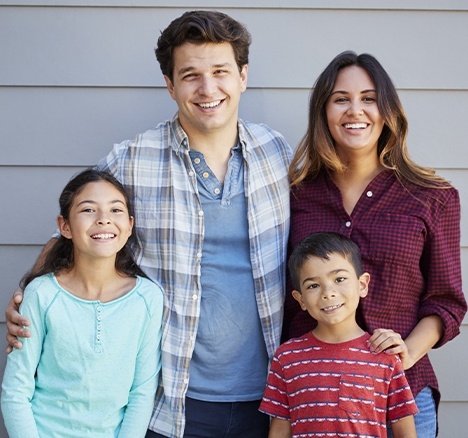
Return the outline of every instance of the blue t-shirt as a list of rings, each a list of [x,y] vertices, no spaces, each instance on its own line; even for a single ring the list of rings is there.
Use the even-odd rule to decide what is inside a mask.
[[[265,388],[268,366],[268,357],[264,340],[256,301],[252,271],[248,230],[247,210],[243,176],[243,161],[240,147],[235,147],[232,152],[223,186],[208,167],[202,154],[192,150],[190,154],[194,168],[197,174],[198,188],[203,208],[205,224],[203,249],[201,265],[201,313],[195,346],[190,368],[190,377],[187,396],[200,400],[223,402],[248,401],[261,399]]]
[[[12,352],[8,357],[2,387],[2,411],[8,433],[11,438],[35,438],[39,437],[56,438],[81,438],[85,437],[104,438],[144,436],[152,411],[161,362],[160,358],[161,324],[163,308],[163,292],[160,286],[146,279],[139,277],[134,288],[126,294],[110,302],[103,302],[80,299],[63,289],[51,273],[34,279],[26,288],[20,310],[31,322],[31,338],[22,339],[23,348]]]

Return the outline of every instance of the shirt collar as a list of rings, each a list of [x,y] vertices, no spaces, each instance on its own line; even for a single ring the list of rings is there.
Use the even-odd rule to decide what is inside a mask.
[[[188,138],[180,123],[178,113],[176,113],[172,119],[171,123],[172,127],[172,147],[177,154],[181,153],[181,149],[188,151],[190,150]],[[245,157],[246,153],[251,153],[251,146],[247,140],[247,136],[246,129],[242,120],[238,119],[238,132],[239,140],[238,144],[240,144],[242,152]]]

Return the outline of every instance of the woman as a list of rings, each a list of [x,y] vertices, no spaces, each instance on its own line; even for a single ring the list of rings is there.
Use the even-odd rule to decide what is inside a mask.
[[[344,52],[334,58],[317,80],[310,101],[308,129],[297,150],[290,169],[292,190],[290,248],[314,231],[338,232],[351,238],[360,246],[365,270],[371,274],[370,293],[360,305],[358,320],[363,329],[371,333],[370,350],[400,355],[420,413],[415,416],[418,437],[436,436],[436,412],[440,397],[437,380],[427,354],[432,347],[439,347],[456,336],[467,308],[461,286],[460,245],[460,206],[458,191],[432,170],[415,164],[409,157],[406,144],[407,120],[392,81],[378,61],[372,55]],[[299,308],[288,293],[283,334],[288,338],[301,335],[313,327],[314,322]]]

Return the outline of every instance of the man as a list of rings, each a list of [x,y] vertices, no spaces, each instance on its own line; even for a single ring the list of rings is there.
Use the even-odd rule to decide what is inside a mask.
[[[132,191],[135,205],[135,230],[139,246],[135,249],[138,263],[149,277],[160,282],[165,290],[162,350],[162,376],[147,437],[257,437],[268,436],[269,418],[258,411],[266,380],[268,363],[280,341],[283,303],[287,236],[289,229],[289,187],[287,173],[291,152],[283,137],[266,126],[249,123],[238,119],[239,100],[247,85],[250,36],[245,27],[225,14],[209,11],[191,11],[174,20],[162,33],[158,41],[156,53],[169,92],[178,105],[178,112],[173,119],[115,147],[99,166],[110,171]],[[15,304],[11,302],[7,311],[10,345],[21,346],[14,337],[25,334],[16,324],[28,324],[15,310]]]

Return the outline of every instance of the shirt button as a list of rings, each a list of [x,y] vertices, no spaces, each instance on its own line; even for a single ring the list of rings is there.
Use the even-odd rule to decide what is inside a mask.
[[[199,159],[201,158],[195,158],[194,161],[195,164],[199,164],[201,160]]]
[[[217,187],[214,191],[214,192],[216,195],[220,194],[220,189],[218,188]]]
[[[373,192],[371,191],[369,191],[366,193],[367,197],[372,197],[373,196]]]
[[[198,296],[197,294],[193,294],[192,298],[194,299],[192,300],[197,300]]]
[[[351,225],[351,221],[348,221],[345,223],[346,227],[350,227]]]
[[[200,259],[202,258],[202,253],[200,252],[199,251],[196,255],[197,258]]]
[[[198,213],[199,216],[203,216],[204,212],[203,214],[203,210],[200,210]]]
[[[209,173],[205,171],[205,172],[202,173],[202,177],[205,179],[207,179],[209,177]]]
[[[189,382],[189,381],[186,377],[184,380],[184,384],[188,384]]]
[[[194,172],[193,171],[189,171],[189,173],[188,173],[190,177],[193,177],[194,176]]]

